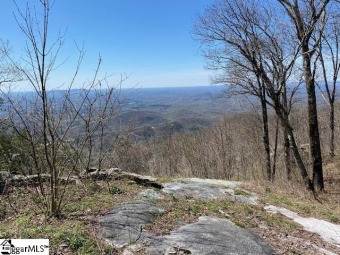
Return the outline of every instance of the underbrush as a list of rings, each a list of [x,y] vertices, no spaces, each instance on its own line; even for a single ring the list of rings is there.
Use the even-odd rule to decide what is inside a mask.
[[[121,252],[106,244],[98,235],[97,223],[100,218],[117,204],[132,200],[135,196],[145,188],[138,185],[130,179],[123,178],[119,180],[84,180],[81,185],[68,185],[61,215],[59,219],[46,217],[35,196],[33,187],[12,187],[7,195],[0,196],[0,238],[46,238],[50,239],[51,254],[63,254],[67,255],[86,254],[117,254]],[[249,196],[254,191],[261,197],[259,205],[250,205],[236,201],[229,195],[217,200],[205,200],[195,199],[191,196],[184,196],[164,195],[164,199],[155,202],[156,205],[166,210],[155,222],[142,228],[158,235],[167,234],[185,224],[195,222],[201,216],[213,216],[229,220],[241,227],[250,229],[267,239],[279,250],[289,241],[277,241],[291,236],[307,235],[302,228],[291,220],[279,214],[270,214],[263,209],[264,205],[270,204],[284,207],[298,213],[303,216],[321,218],[337,224],[340,224],[340,205],[338,196],[322,193],[318,195],[318,200],[309,192],[299,185],[299,181],[287,183],[278,179],[275,183],[261,182],[253,182],[245,183],[242,189],[235,189],[235,195]],[[170,178],[162,178],[159,182],[168,182]]]
[[[61,217],[59,219],[46,217],[42,208],[36,203],[33,188],[26,187],[14,188],[6,195],[0,196],[0,215],[2,220],[0,223],[0,239],[15,238],[32,238],[37,239],[42,238],[46,238],[50,240],[51,254],[111,254],[120,254],[117,250],[103,242],[97,235],[96,225],[99,218],[117,204],[131,199],[134,195],[143,189],[139,186],[131,182],[116,180],[103,181],[95,180],[85,180],[80,186],[72,185],[67,186],[66,194]]]
[[[303,186],[296,182],[287,183],[278,181],[274,183],[270,183],[263,181],[259,181],[257,182],[247,183],[243,186],[253,190],[260,195],[263,204],[271,204],[277,206],[286,208],[295,212],[305,217],[313,217],[322,219],[336,224],[340,224],[340,199],[338,194],[333,194],[329,192],[322,192],[317,194],[316,198],[312,192],[306,190]]]

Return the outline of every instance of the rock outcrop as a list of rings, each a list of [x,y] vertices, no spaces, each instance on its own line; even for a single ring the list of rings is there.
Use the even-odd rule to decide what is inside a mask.
[[[153,255],[164,254],[180,254],[181,250],[183,254],[209,255],[211,254],[218,255],[250,255],[248,254],[259,255],[273,254],[274,252],[260,237],[248,230],[237,226],[235,224],[228,220],[212,217],[203,216],[199,218],[198,222],[185,225],[170,233],[170,235],[162,236],[153,238],[146,250],[149,253]]]
[[[225,197],[229,199],[232,197],[243,202],[252,204],[256,203],[256,199],[251,197],[252,193],[249,193],[249,198],[245,196],[234,194],[234,189],[238,188],[241,183],[215,180],[181,179],[181,180],[165,183],[160,191],[152,189],[146,189],[136,196],[137,201],[122,204],[117,206],[111,211],[104,216],[100,222],[101,234],[103,238],[111,244],[118,248],[124,248],[123,255],[131,255],[141,251],[154,255],[164,254],[165,255],[176,255],[187,254],[206,255],[210,254],[219,255],[226,255],[230,254],[247,255],[249,254],[258,255],[274,254],[273,249],[267,245],[263,239],[249,230],[239,227],[229,220],[214,217],[202,216],[196,222],[182,226],[167,235],[160,236],[156,236],[145,230],[144,225],[154,222],[158,217],[164,213],[163,209],[153,205],[153,202],[163,198],[166,194],[173,195],[183,195],[198,199],[219,199]],[[146,176],[136,176],[132,174],[130,177],[137,178],[141,180],[157,181]]]
[[[256,194],[242,190],[242,193],[248,195],[235,194],[235,189],[239,187],[241,183],[237,182],[225,181],[221,180],[205,179],[206,180],[195,178],[187,178],[164,184],[164,189],[163,187],[162,192],[172,195],[183,195],[190,196],[195,198],[204,199],[217,199],[227,195],[232,196],[234,199],[247,204],[256,205],[257,203],[257,198]]]
[[[81,185],[83,179],[94,179],[92,180],[101,179],[113,178],[120,179],[128,179],[140,185],[149,187],[153,187],[159,189],[164,187],[158,183],[156,178],[149,176],[144,176],[132,173],[122,171],[120,168],[115,168],[103,169],[99,170],[94,168],[89,169],[91,170],[85,172],[79,176],[71,175],[73,176],[63,176],[58,179],[63,184],[68,183],[77,185]],[[40,182],[49,182],[51,177],[52,176],[49,174],[20,175],[13,175],[7,172],[0,172],[0,194],[2,194],[6,185],[13,186],[36,185]]]
[[[147,224],[151,223],[160,215],[165,211],[149,203],[137,201],[135,202],[130,202],[118,205],[109,212],[103,218],[99,223],[101,227],[101,234],[103,238],[116,247],[120,248],[134,243],[138,241],[142,241],[149,238],[143,230],[143,226]]]
[[[186,254],[207,255],[211,254],[218,255],[226,255],[231,254],[246,255],[250,254],[257,255],[273,254],[273,250],[260,237],[248,230],[237,226],[229,220],[212,217],[203,216],[199,218],[197,222],[185,225],[172,232],[168,235],[160,236],[154,236],[143,229],[144,225],[152,223],[156,218],[162,214],[165,210],[144,202],[132,202],[119,205],[103,217],[100,223],[102,237],[108,242],[118,248],[127,247],[125,254],[134,254],[134,251],[143,250],[149,254],[155,255],[164,254]]]

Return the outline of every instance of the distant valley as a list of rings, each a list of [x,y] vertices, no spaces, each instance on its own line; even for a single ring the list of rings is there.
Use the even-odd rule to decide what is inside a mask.
[[[240,99],[227,97],[225,92],[226,86],[204,86],[200,87],[187,87],[165,88],[146,88],[131,90],[123,90],[121,97],[121,112],[115,119],[115,126],[121,130],[129,125],[134,126],[137,135],[146,136],[182,131],[197,131],[212,124],[216,119],[229,112],[238,112],[247,110],[246,103],[241,101]]]

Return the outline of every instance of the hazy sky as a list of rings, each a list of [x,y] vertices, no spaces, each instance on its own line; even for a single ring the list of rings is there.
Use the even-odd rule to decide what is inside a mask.
[[[68,57],[67,63],[57,69],[50,82],[60,85],[69,81],[71,71],[75,65],[77,58],[77,53],[75,42],[79,45],[85,44],[86,55],[78,83],[82,82],[93,74],[99,53],[103,58],[102,73],[115,74],[117,79],[121,73],[131,74],[130,78],[126,81],[124,86],[156,87],[209,85],[209,73],[203,68],[204,62],[197,51],[197,46],[192,38],[191,31],[195,16],[203,11],[212,0],[56,0],[51,13],[51,28],[50,39],[52,40],[56,37],[58,30],[66,32],[65,43],[60,55],[59,63]],[[15,6],[12,0],[1,0],[0,9],[0,37],[9,41],[18,57],[22,52],[26,38],[19,30],[14,18]],[[24,8],[27,0],[17,0],[19,5]],[[29,4],[37,3],[37,0],[29,0]]]

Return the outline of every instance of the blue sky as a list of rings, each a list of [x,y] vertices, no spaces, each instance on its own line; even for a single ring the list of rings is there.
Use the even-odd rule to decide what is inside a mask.
[[[77,53],[75,42],[80,45],[85,44],[86,54],[78,81],[80,83],[91,77],[95,68],[99,53],[103,58],[102,73],[115,74],[117,80],[121,73],[132,74],[123,86],[128,87],[135,86],[144,87],[194,86],[209,85],[209,72],[203,69],[204,61],[199,54],[191,33],[192,26],[196,15],[202,12],[212,0],[92,0],[56,0],[51,13],[51,39],[55,38],[56,33],[59,29],[63,31],[67,30],[65,43],[60,55],[59,63],[68,57],[67,62],[55,71],[54,75],[51,79],[51,83],[61,84],[67,83],[77,59]],[[1,0],[0,11],[0,37],[9,41],[18,57],[22,53],[25,38],[18,28],[13,15],[15,8],[12,0]],[[17,0],[19,5],[25,5],[26,0]],[[39,1],[29,0],[30,5]]]

